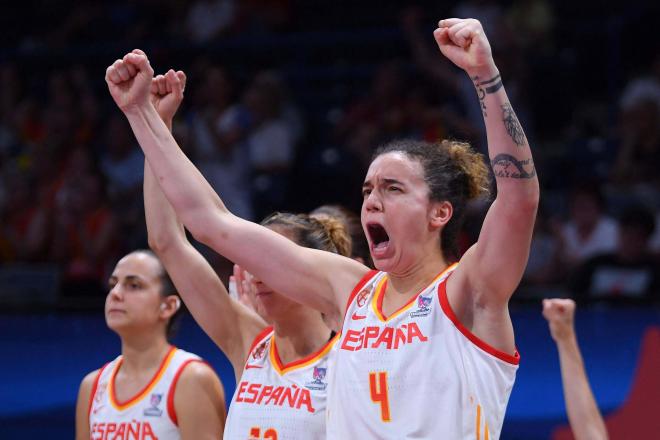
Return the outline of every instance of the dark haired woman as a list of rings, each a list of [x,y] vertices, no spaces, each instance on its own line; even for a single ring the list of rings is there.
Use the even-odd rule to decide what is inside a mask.
[[[188,241],[174,211],[160,189],[148,163],[145,163],[144,197],[146,219],[150,245],[161,258],[194,318],[228,358],[235,371],[237,387],[231,403],[224,435],[224,439],[324,439],[326,434],[326,401],[332,351],[336,339],[319,312],[289,299],[243,271],[239,271],[238,286],[248,295],[256,312],[231,298],[213,269],[199,252]],[[350,238],[339,221],[331,218],[319,220],[303,215],[275,213],[262,222],[264,226],[298,245],[347,255],[350,251]],[[171,119],[183,96],[185,75],[171,71],[165,76],[159,76],[152,81],[158,91],[152,90],[152,101],[166,125],[171,126]]]
[[[93,438],[158,439],[164,440],[185,439],[216,439],[222,436],[226,416],[224,394],[220,380],[212,369],[197,356],[172,346],[169,342],[181,305],[181,301],[169,277],[157,257],[150,250],[130,252],[118,262],[109,280],[109,292],[106,298],[105,315],[107,326],[121,337],[121,355],[85,377],[80,386],[76,409],[76,438],[80,440]]]
[[[107,69],[106,78],[111,94],[128,119],[160,185],[184,225],[198,239],[256,275],[276,291],[320,311],[343,325],[328,405],[328,437],[335,439],[362,438],[498,438],[519,360],[507,304],[521,278],[527,260],[540,191],[528,142],[505,92],[484,31],[477,19],[453,19],[442,20],[433,34],[441,52],[470,76],[475,86],[487,130],[489,155],[497,184],[497,196],[485,218],[478,240],[459,260],[452,243],[467,201],[486,193],[486,164],[465,144],[446,141],[436,144],[400,142],[388,145],[374,157],[364,182],[361,218],[377,273],[350,258],[298,246],[268,229],[233,216],[178,147],[147,98],[153,72],[144,53],[131,53]]]

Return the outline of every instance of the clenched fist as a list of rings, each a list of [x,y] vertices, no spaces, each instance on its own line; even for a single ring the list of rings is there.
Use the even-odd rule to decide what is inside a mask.
[[[163,121],[169,126],[171,126],[171,122],[177,110],[183,99],[183,94],[186,82],[186,75],[181,71],[176,72],[171,69],[164,75],[159,75],[153,78],[151,85],[151,101]]]
[[[564,340],[574,335],[574,317],[576,306],[575,302],[570,299],[543,299],[543,316],[548,321],[552,337],[556,341]]]
[[[151,105],[150,100],[150,94],[154,72],[145,53],[138,49],[136,49],[127,54],[121,59],[116,60],[112,65],[107,68],[105,79],[112,97],[120,109],[125,113],[132,111],[146,105]]]
[[[471,76],[487,74],[495,71],[490,44],[479,21],[475,19],[468,19],[451,18],[440,20],[437,28],[434,32],[434,36],[441,52],[457,66],[463,69]]]

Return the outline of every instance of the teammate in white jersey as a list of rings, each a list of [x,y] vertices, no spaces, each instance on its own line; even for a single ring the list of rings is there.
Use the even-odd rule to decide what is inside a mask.
[[[183,224],[198,239],[256,275],[276,291],[319,310],[343,326],[329,405],[330,438],[400,438],[497,439],[518,360],[507,302],[520,281],[527,259],[539,198],[539,187],[528,141],[508,99],[481,24],[476,19],[442,19],[433,35],[443,55],[467,73],[473,82],[486,125],[489,154],[497,185],[497,196],[488,211],[477,242],[464,253],[451,273],[445,272],[459,258],[454,251],[456,235],[468,200],[486,195],[490,184],[484,159],[463,142],[445,141],[433,144],[414,141],[393,143],[379,150],[369,168],[363,187],[362,221],[378,276],[356,261],[329,253],[303,248],[263,227],[234,216],[178,147],[146,95],[153,71],[145,54],[131,54],[124,59],[134,70],[129,83],[110,72],[105,77],[112,95],[128,119],[162,189]],[[359,327],[361,320],[370,324]]]
[[[159,255],[196,320],[226,355],[234,368],[237,385],[231,404],[224,435],[224,439],[324,439],[326,435],[326,403],[330,357],[336,339],[318,311],[294,302],[282,296],[240,269],[235,272],[239,290],[249,295],[257,313],[230,297],[215,272],[204,258],[188,241],[176,215],[153,176],[149,164],[145,163],[144,199],[146,219],[150,245]],[[339,220],[328,218],[318,220],[309,216],[277,213],[261,222],[271,230],[301,245],[348,255],[350,251],[350,238]],[[153,80],[152,99],[162,119],[171,127],[171,119],[183,97],[185,75],[172,71]]]
[[[168,343],[181,303],[172,283],[157,257],[149,250],[131,252],[118,262],[109,280],[110,289],[105,302],[105,316],[107,325],[121,337],[121,355],[98,370],[88,374],[81,383],[76,408],[76,439],[158,439],[162,440],[189,439],[216,439],[221,438],[226,415],[223,387],[212,368],[195,355],[176,348]]]

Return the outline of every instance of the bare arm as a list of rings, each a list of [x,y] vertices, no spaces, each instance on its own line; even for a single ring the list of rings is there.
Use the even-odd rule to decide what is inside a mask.
[[[144,196],[145,214],[150,247],[157,253],[189,310],[197,322],[226,355],[232,364],[236,375],[240,376],[252,342],[258,333],[266,327],[266,323],[254,313],[230,298],[221,280],[207,261],[187,240],[183,226],[160,188],[147,161],[145,161],[144,178]],[[182,71],[176,75],[173,71],[164,77],[160,76],[154,79],[152,89],[152,102],[166,125],[171,129],[172,118],[183,98],[183,89],[185,85],[185,76]]]
[[[474,82],[481,105],[487,132],[489,156],[497,184],[497,196],[486,216],[477,242],[464,256],[449,289],[450,299],[455,303],[459,303],[459,312],[468,322],[477,336],[484,337],[486,341],[509,351],[514,349],[513,334],[507,310],[508,301],[521,280],[527,261],[538,203],[539,188],[530,148],[522,128],[512,108],[493,60],[489,43],[478,20],[449,19],[440,21],[440,26],[434,33],[439,46],[444,55],[468,73]],[[461,301],[468,301],[469,305],[460,306]]]
[[[227,258],[247,269],[275,290],[325,313],[341,313],[352,288],[367,271],[366,267],[348,258],[325,252],[300,247],[286,238],[266,228],[239,218],[230,213],[213,189],[180,149],[153,106],[145,97],[153,72],[144,53],[132,52],[107,69],[106,78],[110,91],[119,107],[124,111],[157,179],[164,193],[182,222],[198,240],[206,244]]]
[[[222,438],[226,419],[225,397],[221,382],[213,370],[205,363],[193,362],[185,367],[176,386],[174,398],[174,407],[176,412],[179,429],[183,440],[214,440]]]
[[[75,418],[76,434],[76,440],[86,440],[90,439],[91,435],[89,421],[89,407],[91,400],[91,395],[93,384],[99,372],[99,369],[86,375],[82,381],[80,386],[76,404],[76,414]]]
[[[607,440],[608,436],[606,428],[590,387],[575,333],[574,324],[575,302],[569,299],[552,299],[543,301],[543,315],[548,320],[552,336],[556,343],[559,355],[564,394],[565,403],[570,425],[576,440]]]

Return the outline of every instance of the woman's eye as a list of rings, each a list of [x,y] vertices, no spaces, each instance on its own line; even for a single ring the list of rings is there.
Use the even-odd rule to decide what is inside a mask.
[[[367,197],[371,192],[371,189],[364,189],[362,192],[363,197]]]

